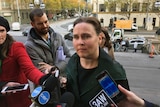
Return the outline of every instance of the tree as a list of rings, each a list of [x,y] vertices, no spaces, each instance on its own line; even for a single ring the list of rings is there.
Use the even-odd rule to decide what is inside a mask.
[[[156,1],[154,0],[148,0],[147,13],[151,12],[151,11],[155,13],[159,19],[159,27],[160,25],[160,11],[159,13],[160,9],[160,8],[159,4],[158,6],[155,5]]]
[[[62,9],[61,8],[61,0],[44,0],[44,2],[46,10],[50,10],[54,11]]]
[[[119,13],[127,17],[127,19],[130,19],[132,8],[133,10],[132,5],[133,7],[134,3],[138,3],[138,0],[105,0],[105,4],[108,8],[108,10],[112,10],[113,13],[114,9],[118,8],[123,12]]]

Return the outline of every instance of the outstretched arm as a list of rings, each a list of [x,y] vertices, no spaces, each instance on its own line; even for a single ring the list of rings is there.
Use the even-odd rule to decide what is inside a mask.
[[[124,94],[125,94],[126,98],[119,103],[118,102],[118,107],[158,107],[160,106],[156,105],[144,100],[136,95],[136,94],[131,91],[129,91],[124,88],[120,85],[118,85],[119,90]]]

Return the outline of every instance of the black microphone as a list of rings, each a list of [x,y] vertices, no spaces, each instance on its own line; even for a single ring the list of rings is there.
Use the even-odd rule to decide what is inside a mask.
[[[55,102],[52,104],[46,104],[48,105],[44,107],[73,107],[75,99],[74,95],[70,92],[66,92],[61,96],[60,101],[61,102]]]
[[[50,103],[52,103],[51,98],[52,100],[52,96],[51,94],[57,86],[58,89],[60,85],[59,84],[59,79],[52,74],[48,74],[44,76],[40,79],[40,83],[41,85],[35,88],[31,94],[31,99],[32,99],[41,106],[45,107],[46,106]],[[59,91],[57,94],[59,93],[60,95]]]
[[[59,86],[59,79],[53,75],[52,74],[43,82],[42,86],[44,86],[44,89],[47,91],[52,92],[55,88],[55,87]]]
[[[63,103],[66,103],[66,106],[64,106],[64,107],[73,107],[75,99],[74,95],[71,92],[66,92],[61,96],[61,98],[60,98],[60,103],[64,104]],[[62,107],[63,107],[63,106]]]

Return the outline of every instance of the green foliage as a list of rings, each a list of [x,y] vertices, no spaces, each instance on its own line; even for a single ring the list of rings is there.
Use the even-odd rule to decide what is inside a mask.
[[[56,10],[60,10],[61,8],[61,1],[59,0],[44,0],[45,6],[45,7],[47,10],[51,10],[55,11]]]

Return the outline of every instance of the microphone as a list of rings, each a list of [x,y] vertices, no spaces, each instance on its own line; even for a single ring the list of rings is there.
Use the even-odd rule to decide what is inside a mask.
[[[70,92],[66,92],[61,96],[59,104],[58,102],[54,102],[53,104],[46,104],[48,105],[44,107],[73,107],[75,99],[74,95]]]
[[[52,74],[43,82],[42,86],[44,86],[44,89],[47,91],[52,92],[55,88],[55,87],[59,86],[59,79],[53,75]]]
[[[73,107],[75,99],[74,95],[71,92],[66,92],[61,96],[61,98],[60,98],[60,103],[66,103],[66,106],[64,106],[64,107]],[[63,107],[63,106],[62,107]]]
[[[57,86],[58,88],[60,87],[59,83],[59,79],[52,74],[49,74],[44,76],[40,79],[40,83],[41,85],[35,88],[31,94],[31,99],[32,99],[41,106],[45,107],[46,106],[50,103],[51,103],[52,95],[51,97],[51,92],[54,91],[54,90]],[[60,95],[59,91],[57,94],[59,93]]]

